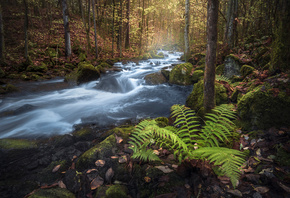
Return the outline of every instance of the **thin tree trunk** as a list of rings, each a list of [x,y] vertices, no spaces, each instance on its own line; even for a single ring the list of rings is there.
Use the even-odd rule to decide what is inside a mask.
[[[71,55],[71,46],[70,33],[68,17],[69,13],[68,15],[68,9],[66,0],[62,0],[63,19],[64,23],[65,40],[65,55],[66,57],[70,57]]]
[[[4,40],[4,28],[3,24],[2,11],[1,4],[0,6],[0,61],[4,61],[4,53],[5,49]]]
[[[126,9],[127,9],[126,12],[127,23],[126,26],[126,36],[125,43],[125,47],[127,50],[130,46],[130,21],[129,23],[130,19],[130,0],[127,0]]]
[[[86,29],[87,37],[87,48],[88,54],[91,48],[90,37],[90,0],[88,0],[88,24],[87,22],[88,25]]]
[[[184,55],[185,59],[185,62],[187,62],[189,57],[189,34],[188,36],[189,32],[189,8],[190,10],[189,0],[186,0],[185,5],[185,26],[184,33],[185,49]]]
[[[96,1],[92,0],[92,5],[93,15],[94,25],[94,29],[95,37],[94,35],[95,41],[95,52],[96,58],[98,58],[98,54],[97,41],[97,32],[96,25],[95,10],[95,2]]]
[[[112,57],[114,57],[114,43],[115,31],[114,27],[115,19],[115,0],[113,0],[113,13],[112,28]]]
[[[225,31],[225,41],[229,47],[229,48],[233,48],[234,46],[234,41],[235,41],[234,37],[236,30],[235,19],[237,16],[237,12],[238,6],[237,8],[238,1],[236,0],[229,0],[228,4],[227,13],[227,21]]]
[[[123,10],[123,0],[121,0],[120,3],[120,16],[119,31],[119,49],[120,57],[122,57],[122,33],[123,29],[122,31],[123,27],[123,12],[122,14]]]
[[[218,12],[219,0],[208,0],[207,17],[207,43],[206,60],[206,64],[204,78],[204,106],[205,112],[210,112],[211,109],[214,108],[215,104],[215,67],[216,57],[217,35],[217,30]]]
[[[79,11],[81,15],[84,27],[85,27],[85,22],[84,13],[83,9],[82,0],[78,0],[79,6]]]
[[[25,40],[25,50],[24,55],[27,60],[28,56],[28,8],[26,0],[23,0],[24,5],[25,9],[25,22],[24,26]]]

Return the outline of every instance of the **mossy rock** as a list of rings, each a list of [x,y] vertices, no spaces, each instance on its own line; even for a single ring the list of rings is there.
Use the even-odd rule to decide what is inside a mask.
[[[0,68],[0,78],[4,77],[5,76],[5,72]]]
[[[275,126],[275,127],[288,126],[290,118],[290,97],[286,93],[281,90],[277,96],[274,96],[269,85],[261,85],[255,88],[251,91],[247,93],[242,97],[238,103],[238,113],[241,118],[244,125],[243,128],[247,130],[253,127],[257,127],[260,129],[266,129]]]
[[[46,72],[48,69],[46,64],[44,63],[43,62],[40,66],[32,65],[28,66],[26,70],[26,71],[31,72]]]
[[[35,141],[23,139],[0,139],[0,148],[3,149],[7,150],[22,149],[28,149],[37,148],[37,145]]]
[[[65,63],[65,68],[70,69],[74,69],[76,66],[74,64],[70,63]]]
[[[162,68],[161,71],[162,75],[165,77],[167,81],[169,80],[169,76],[171,71],[169,68],[170,67],[164,67],[166,68]]]
[[[233,92],[231,96],[231,101],[234,102],[239,102],[239,101],[243,95],[242,94],[239,90],[239,89],[236,88]]]
[[[155,85],[162,84],[167,82],[167,80],[161,72],[156,72],[158,73],[154,73],[146,75],[144,78],[146,82],[147,83],[151,85]]]
[[[87,57],[85,53],[80,53],[78,57],[78,58],[80,62],[86,61]]]
[[[190,75],[193,69],[193,65],[190,63],[185,63],[177,65],[171,70],[171,71],[169,75],[169,82],[173,84],[184,85],[188,85],[192,84],[191,75]]]
[[[128,125],[124,125],[117,127],[104,133],[102,136],[103,137],[108,137],[108,136],[116,134],[118,136],[123,138],[124,142],[128,142],[127,141],[130,135],[133,131],[134,130],[134,126]]]
[[[102,67],[103,68],[112,68],[112,65],[111,65],[106,62],[101,62],[98,66]]]
[[[194,85],[193,90],[186,100],[186,105],[197,112],[203,107],[203,102],[204,96],[203,92],[204,88],[204,82],[205,81],[201,80],[199,82]],[[223,85],[218,83],[219,82],[215,82],[215,101],[216,105],[227,103],[228,99],[227,90]]]
[[[199,63],[199,61],[201,66],[202,62],[205,63],[205,54],[203,53],[197,53],[193,55],[189,58],[188,62],[189,62],[193,65],[195,65]],[[200,60],[204,59],[203,60],[203,61]]]
[[[225,66],[224,64],[220,64],[222,65],[218,65],[216,68],[216,74],[219,75],[223,75],[224,70]]]
[[[10,75],[6,76],[7,78],[14,79],[19,79],[20,75],[21,74],[8,74]]]
[[[127,197],[128,190],[126,186],[122,185],[113,185],[109,187],[106,191],[106,198],[127,198],[128,196]]]
[[[147,60],[152,58],[152,57],[150,53],[147,53],[143,55],[141,59],[143,60]]]
[[[239,76],[240,74],[240,62],[239,58],[232,54],[228,55],[225,59],[224,64],[224,68],[223,75],[228,78],[230,78],[234,75],[235,75]]]
[[[34,192],[29,198],[75,198],[75,195],[73,193],[68,190],[63,188],[55,187],[56,188],[39,189]]]
[[[14,92],[18,91],[18,88],[15,86],[11,84],[7,84],[5,88],[7,94],[8,93]]]
[[[99,159],[104,159],[105,157],[107,158],[113,155],[113,153],[112,149],[116,147],[116,140],[115,135],[111,135],[108,137],[100,143],[96,145],[81,155],[78,160],[76,164],[77,169],[79,170],[83,170],[90,167],[91,166],[93,166],[95,161]]]
[[[55,182],[55,181],[61,177],[62,177],[62,172],[67,170],[69,167],[66,160],[62,160],[58,161],[54,161],[50,163],[47,167],[38,172],[37,177],[37,181],[38,181],[42,183],[51,184]],[[56,166],[60,166],[60,167],[56,172],[52,172],[53,170]]]
[[[241,75],[244,77],[245,77],[251,74],[255,70],[254,67],[247,65],[243,65],[240,70]]]
[[[72,133],[73,136],[76,137],[77,140],[90,140],[94,138],[92,129],[90,128],[85,128],[78,130]]]
[[[197,82],[204,77],[204,71],[202,70],[195,70],[192,75],[191,78],[192,82],[195,83]]]
[[[87,82],[94,80],[97,80],[100,76],[100,72],[91,64],[87,62],[80,62],[78,65],[78,69],[73,71],[69,74],[65,76],[65,80],[66,82],[79,84]]]

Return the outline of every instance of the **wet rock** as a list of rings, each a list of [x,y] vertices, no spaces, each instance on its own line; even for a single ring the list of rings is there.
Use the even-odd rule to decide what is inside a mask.
[[[158,73],[154,73],[146,75],[144,78],[146,82],[147,83],[151,85],[155,85],[162,84],[167,82],[167,80],[161,72],[156,72]]]
[[[188,85],[192,84],[191,75],[190,75],[193,69],[193,65],[190,63],[184,63],[176,66],[172,69],[169,75],[169,82],[173,84],[184,85]]]
[[[233,195],[237,197],[243,197],[243,195],[239,190],[235,189],[236,190],[229,190],[227,191],[228,193]]]
[[[67,170],[64,178],[63,181],[66,186],[68,190],[74,193],[77,193],[80,189],[81,185],[80,180],[80,175],[78,175],[77,171],[72,169],[68,169],[70,170]]]
[[[14,111],[14,115],[18,115],[24,113],[25,113],[33,110],[37,107],[29,104],[26,104],[18,108]]]

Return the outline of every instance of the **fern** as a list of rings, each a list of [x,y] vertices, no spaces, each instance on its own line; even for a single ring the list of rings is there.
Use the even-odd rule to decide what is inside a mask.
[[[240,175],[239,167],[245,162],[245,153],[236,150],[220,147],[220,144],[227,141],[232,134],[235,128],[235,124],[231,121],[236,118],[235,113],[230,105],[221,105],[213,109],[213,113],[209,113],[205,115],[206,120],[202,126],[199,122],[198,118],[191,109],[182,105],[173,105],[171,108],[171,116],[175,119],[174,126],[169,126],[164,128],[160,128],[155,120],[144,120],[137,125],[133,133],[131,134],[129,143],[133,146],[131,148],[134,152],[131,158],[138,158],[143,161],[155,161],[160,160],[150,147],[152,145],[164,146],[172,150],[175,156],[178,156],[178,160],[180,161],[187,159],[201,159],[208,160],[215,165],[220,167],[220,170],[231,179],[232,183],[234,187]],[[196,150],[194,146],[199,147]]]

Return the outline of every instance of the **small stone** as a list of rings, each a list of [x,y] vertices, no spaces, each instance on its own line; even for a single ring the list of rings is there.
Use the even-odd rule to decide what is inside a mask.
[[[109,168],[106,173],[105,176],[106,181],[109,183],[111,183],[111,181],[114,175],[114,172],[112,168]]]
[[[243,195],[239,190],[235,189],[236,190],[228,190],[227,192],[233,195],[238,197],[242,197]]]

